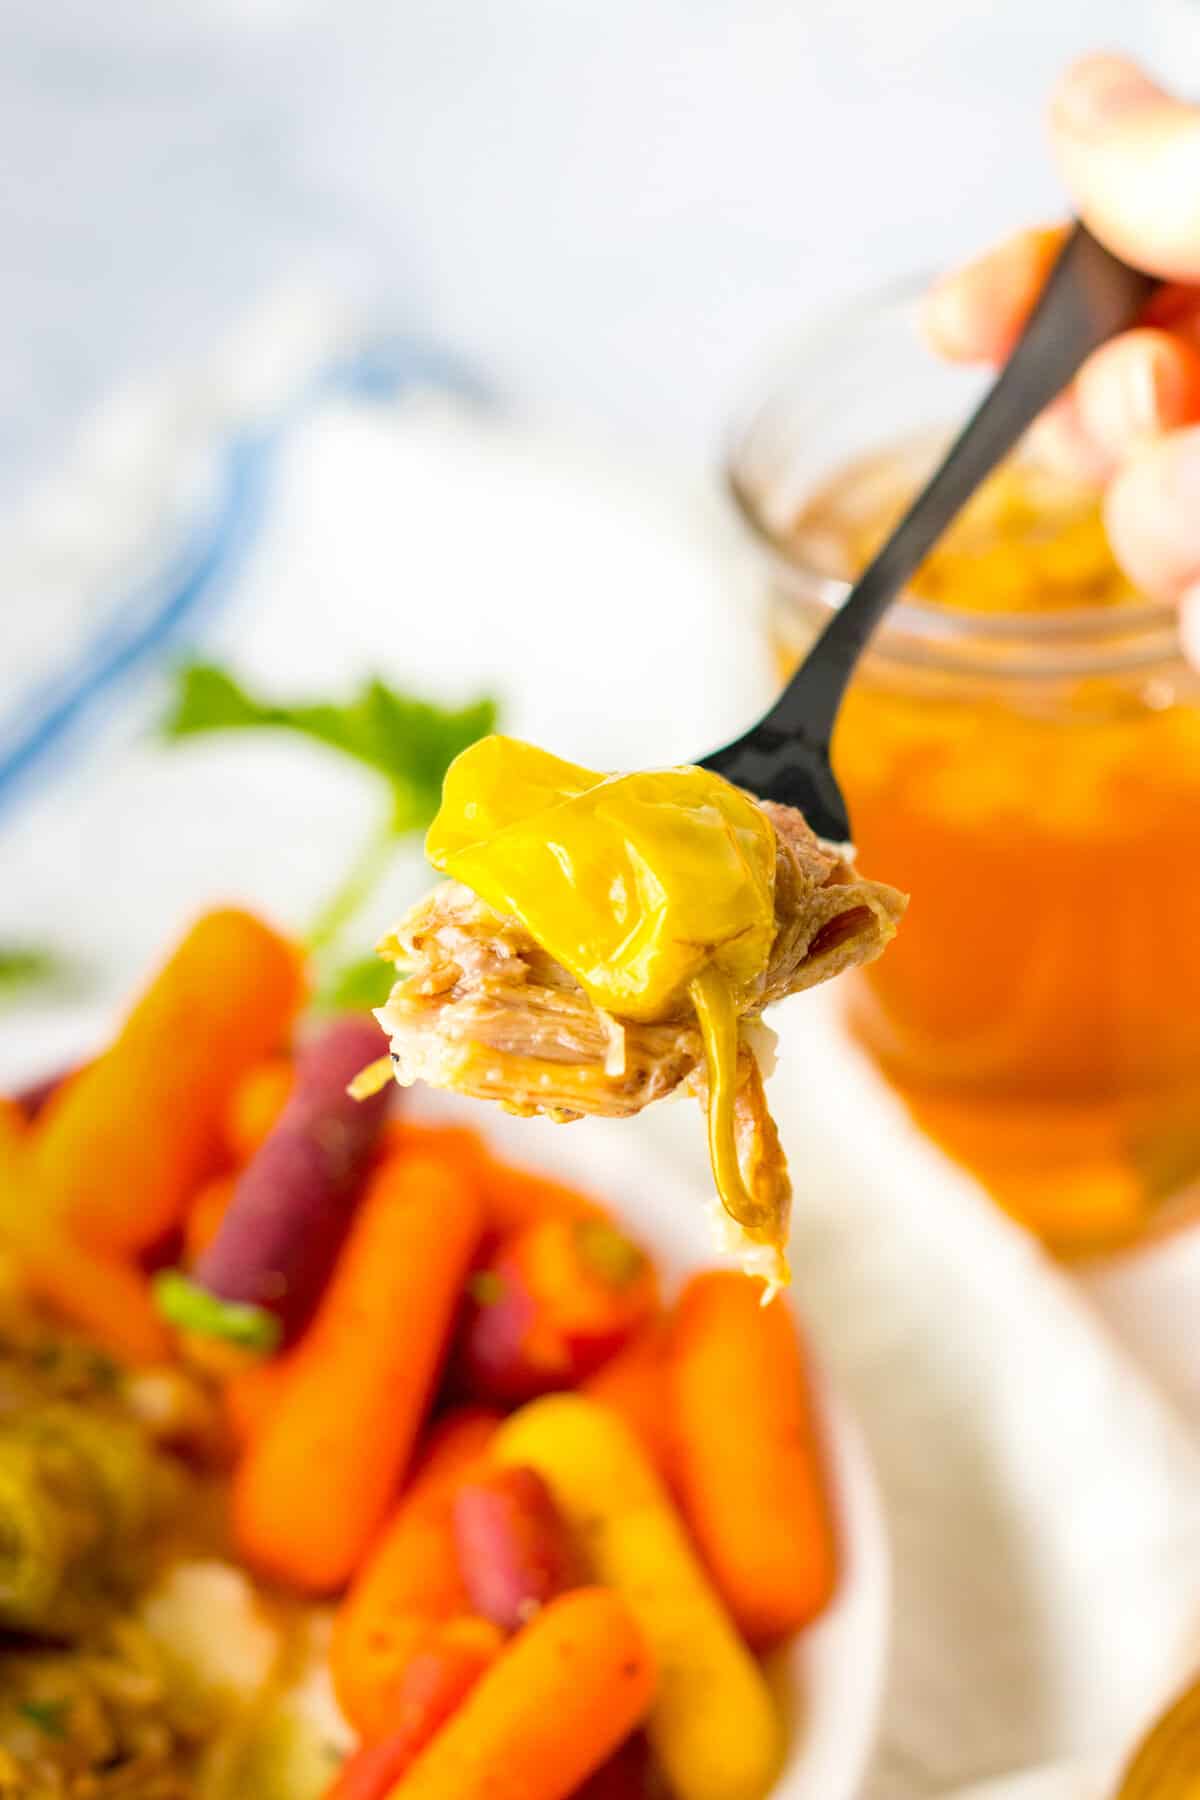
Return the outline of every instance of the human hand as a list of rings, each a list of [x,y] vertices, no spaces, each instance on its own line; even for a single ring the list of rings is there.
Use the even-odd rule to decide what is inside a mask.
[[[1035,426],[1038,451],[1058,465],[1105,485],[1105,521],[1115,555],[1142,591],[1180,601],[1185,648],[1200,664],[1200,109],[1169,96],[1132,62],[1115,55],[1089,55],[1066,72],[1053,97],[1050,119],[1054,153],[1081,218],[1117,254],[1169,282],[1148,307],[1143,322],[1093,353],[1072,385]],[[943,356],[964,361],[1003,361],[1019,335],[1061,245],[1063,228],[1025,231],[936,283],[926,299],[923,321],[928,340]]]

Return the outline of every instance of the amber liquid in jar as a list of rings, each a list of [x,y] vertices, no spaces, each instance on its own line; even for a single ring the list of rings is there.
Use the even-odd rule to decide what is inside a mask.
[[[846,698],[834,761],[847,796],[862,865],[911,893],[910,911],[886,956],[856,980],[852,1022],[927,1133],[984,1181],[1000,1203],[1066,1254],[1113,1246],[1139,1235],[1200,1173],[1200,700],[1148,671],[1080,673],[1060,682],[913,680],[871,657]],[[1016,462],[993,478],[913,583],[913,598],[960,611],[1058,613],[1071,607],[1123,609],[1139,603],[1111,558],[1095,496]],[[906,503],[925,457],[892,452],[849,467],[810,500],[796,520],[789,548],[810,567],[848,578],[860,569]],[[797,645],[779,643],[780,658],[794,665]]]

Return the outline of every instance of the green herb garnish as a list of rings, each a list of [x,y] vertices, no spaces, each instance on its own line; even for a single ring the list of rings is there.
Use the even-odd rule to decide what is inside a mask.
[[[446,768],[461,751],[496,728],[497,707],[486,697],[456,710],[409,697],[374,677],[344,703],[313,701],[286,703],[267,700],[253,693],[218,665],[194,661],[178,671],[175,699],[162,730],[171,742],[213,732],[269,729],[295,733],[355,759],[385,783],[388,797],[384,814],[350,869],[320,911],[308,934],[309,947],[317,952],[330,946],[367,898],[390,863],[399,841],[428,827],[438,807]]]
[[[368,1010],[384,1005],[396,980],[396,971],[376,954],[354,959],[333,969],[318,990],[314,1000],[319,1008],[334,1012]]]
[[[278,1318],[253,1304],[224,1300],[176,1270],[170,1268],[155,1276],[153,1284],[155,1298],[160,1314],[177,1329],[200,1336],[217,1338],[257,1355],[270,1355],[277,1347],[281,1337]]]
[[[61,957],[47,947],[30,945],[0,945],[0,1004],[22,996],[29,990],[45,986],[58,981],[65,974],[65,965]]]

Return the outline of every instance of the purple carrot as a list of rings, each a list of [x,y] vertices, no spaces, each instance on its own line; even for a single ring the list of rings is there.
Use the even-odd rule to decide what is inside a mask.
[[[297,1334],[313,1310],[345,1235],[387,1109],[391,1085],[363,1100],[351,1099],[346,1087],[365,1066],[379,1059],[383,1042],[378,1025],[368,1016],[352,1016],[330,1023],[298,1056],[294,1089],[277,1123],[242,1174],[216,1238],[187,1275],[174,1269],[157,1278],[156,1290],[161,1311],[174,1324],[192,1333],[218,1337],[266,1353]]]

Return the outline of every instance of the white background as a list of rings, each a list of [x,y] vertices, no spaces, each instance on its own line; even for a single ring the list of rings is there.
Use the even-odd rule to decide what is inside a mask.
[[[104,0],[3,0],[0,28],[0,506],[58,453],[70,424],[127,375],[199,351],[262,290],[305,263],[332,261],[398,323],[462,345],[517,403],[595,439],[640,445],[700,466],[759,347],[819,306],[879,279],[946,259],[1028,213],[1052,212],[1061,202],[1044,156],[1040,113],[1051,76],[1068,55],[1093,45],[1145,45],[1181,77],[1200,74],[1192,0]]]

